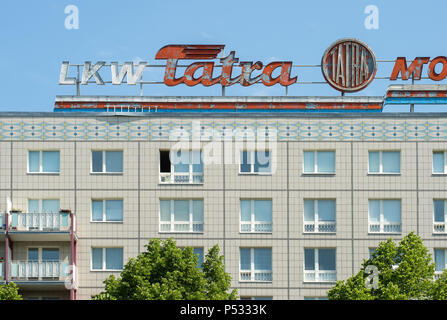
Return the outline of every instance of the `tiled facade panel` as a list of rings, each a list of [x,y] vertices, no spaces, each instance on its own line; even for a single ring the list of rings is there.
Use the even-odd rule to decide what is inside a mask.
[[[118,276],[119,272],[93,271],[91,267],[91,248],[123,247],[123,263],[144,250],[149,239],[173,237],[179,246],[203,247],[205,252],[217,243],[225,257],[226,270],[232,275],[232,288],[238,288],[241,297],[272,297],[276,299],[302,299],[306,297],[325,297],[333,283],[312,283],[304,281],[304,248],[332,248],[336,250],[336,280],[342,280],[357,272],[369,254],[368,249],[391,237],[397,241],[410,231],[418,231],[432,254],[435,248],[447,248],[447,234],[433,234],[433,199],[447,199],[447,176],[432,174],[433,151],[447,150],[447,117],[378,117],[352,118],[347,117],[259,118],[246,116],[205,118],[127,117],[58,116],[51,117],[0,118],[0,213],[7,210],[7,198],[12,199],[12,207],[27,211],[28,199],[59,199],[61,208],[73,210],[77,218],[78,299],[87,299],[102,290],[104,279],[111,274]],[[160,184],[160,150],[169,150],[180,145],[190,149],[200,149],[212,162],[204,167],[204,184]],[[203,233],[160,232],[160,199],[204,199],[204,222]],[[249,135],[254,132],[267,139],[277,137],[278,143],[265,143],[266,148],[275,154],[272,174],[240,174],[239,151],[253,147],[257,143],[247,143],[236,146],[229,143],[232,134]],[[374,234],[369,232],[369,199],[400,199],[402,208],[402,232],[398,234]],[[245,248],[272,248],[272,282],[240,282],[240,247]],[[240,203],[241,199],[272,200],[272,231],[264,233],[240,233]],[[310,233],[304,231],[304,203],[306,199],[335,200],[336,231],[331,233]],[[60,174],[31,174],[27,172],[28,150],[60,150]],[[368,173],[368,151],[400,151],[400,174],[377,175]],[[123,173],[91,173],[91,150],[123,150]],[[303,174],[303,151],[335,151],[335,174]],[[92,222],[92,199],[123,199],[123,222]],[[13,245],[14,259],[25,259],[28,246],[61,246],[60,259],[69,259],[70,243],[50,241],[28,242],[16,241]],[[43,296],[68,298],[68,292],[37,290],[24,292],[25,297]],[[0,257],[4,255],[4,243],[0,237]],[[193,136],[198,137],[201,143],[187,141]],[[216,133],[219,139],[211,143],[209,138]]]

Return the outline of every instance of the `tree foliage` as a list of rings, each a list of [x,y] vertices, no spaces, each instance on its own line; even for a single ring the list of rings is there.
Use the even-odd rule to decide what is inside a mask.
[[[18,288],[16,284],[12,282],[7,283],[9,284],[4,284],[0,285],[0,300],[22,300],[22,296],[18,293]]]
[[[131,258],[124,267],[118,279],[111,275],[104,281],[105,291],[91,298],[98,300],[223,300],[233,300],[237,298],[237,288],[228,293],[231,281],[230,275],[224,271],[223,256],[219,256],[219,247],[216,245],[207,252],[202,268],[197,268],[198,257],[190,246],[183,249],[177,248],[175,241],[171,239],[163,241],[153,238],[146,246],[146,250],[135,258]]]
[[[397,246],[391,239],[380,243],[378,247],[369,260],[364,260],[360,272],[344,281],[337,281],[334,287],[328,293],[329,300],[407,300],[411,299],[418,300],[431,300],[446,299],[447,295],[447,272],[444,272],[442,276],[435,281],[434,279],[435,271],[435,265],[428,250],[423,244],[421,238],[413,232],[407,234]],[[379,280],[377,288],[367,288],[366,283],[372,278],[366,279],[370,275],[365,272],[365,268],[369,265],[377,267]]]

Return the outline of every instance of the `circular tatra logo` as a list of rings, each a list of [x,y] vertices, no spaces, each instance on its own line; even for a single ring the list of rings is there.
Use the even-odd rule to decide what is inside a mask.
[[[354,92],[362,90],[372,82],[375,76],[377,70],[376,59],[372,50],[364,43],[356,39],[341,39],[332,44],[325,52],[322,58],[321,66],[324,77],[331,86],[337,90],[344,92]]]

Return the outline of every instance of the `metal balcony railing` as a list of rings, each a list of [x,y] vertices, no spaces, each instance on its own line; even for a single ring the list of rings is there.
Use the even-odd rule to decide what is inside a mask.
[[[251,232],[255,233],[259,232],[260,233],[268,233],[272,232],[272,222],[270,221],[257,221],[253,222],[249,221],[241,221],[240,226],[240,232],[247,233],[251,233]]]
[[[435,271],[434,280],[436,280],[440,278],[441,278],[441,277],[443,273],[443,271]]]
[[[2,262],[0,262],[0,281],[5,281],[4,270],[4,263]]]
[[[241,272],[240,270],[240,281],[255,282],[271,282],[272,280],[272,271],[270,270],[254,270],[253,272],[249,270],[245,271],[246,270],[242,270]]]
[[[434,227],[433,232],[436,233],[446,233],[445,222],[434,222]]]
[[[307,282],[335,282],[336,280],[336,270],[317,270],[319,271],[311,270],[305,270],[304,273],[304,281]]]
[[[48,280],[63,281],[69,275],[71,271],[67,262],[59,261],[13,261],[9,264],[10,266],[9,276],[11,280]]]
[[[387,223],[383,224],[377,223],[369,223],[369,232],[372,233],[401,233],[401,223]]]
[[[68,231],[70,228],[70,220],[69,213],[64,211],[60,212],[27,213],[17,212],[11,212],[10,223],[9,227],[11,230],[28,231]]]
[[[163,222],[164,221],[160,222],[160,232],[179,232],[198,233],[202,233],[203,231],[203,227],[204,223],[201,221],[179,221],[171,222],[169,221]]]
[[[173,184],[203,184],[203,173],[190,173],[186,172],[188,173],[160,173],[160,183]]]
[[[5,214],[6,213],[0,213],[0,230],[4,230],[6,229]]]
[[[335,233],[336,231],[336,222],[334,221],[316,221],[318,222],[312,221],[305,221],[304,224],[304,232],[315,233]]]

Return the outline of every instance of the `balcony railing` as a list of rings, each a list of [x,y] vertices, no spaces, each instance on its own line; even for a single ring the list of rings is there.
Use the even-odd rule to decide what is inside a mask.
[[[12,261],[10,264],[9,276],[11,280],[49,280],[62,281],[69,275],[70,271],[69,265],[67,262],[57,261]]]
[[[370,223],[369,226],[369,232],[372,233],[401,233],[401,223],[388,223],[384,224],[374,223]]]
[[[443,273],[443,271],[435,271],[434,280],[436,280],[440,278],[441,278],[441,277]]]
[[[191,221],[178,221],[172,222],[168,221],[162,222],[164,221],[160,222],[160,232],[183,232],[198,233],[202,233],[203,231],[203,222],[201,221],[189,222]]]
[[[4,272],[5,272],[4,269],[4,263],[2,262],[0,262],[0,281],[5,281]]]
[[[2,230],[6,229],[5,215],[4,213],[0,213],[0,230]]]
[[[188,173],[160,173],[160,183],[171,184],[203,184],[203,173],[190,173],[186,172]]]
[[[259,232],[260,233],[271,233],[272,231],[272,222],[268,221],[256,221],[253,223],[250,221],[241,221],[240,228],[240,232],[248,233],[252,232],[255,233]]]
[[[69,216],[69,212],[61,211],[63,212],[37,213],[31,213],[11,212],[10,229],[14,230],[23,231],[68,231],[70,227]]]
[[[434,228],[433,232],[436,233],[446,233],[445,222],[434,222]]]
[[[304,281],[307,282],[335,282],[336,280],[336,270],[321,270],[317,271],[311,270],[308,270],[304,271]]]
[[[304,232],[315,233],[335,233],[336,231],[336,222],[334,221],[320,221],[314,222],[316,221],[312,221],[310,222],[304,222]]]
[[[254,272],[247,270],[249,271],[240,271],[240,281],[255,282],[259,281],[260,282],[271,282],[272,280],[272,271],[270,270],[258,270],[252,271]]]

